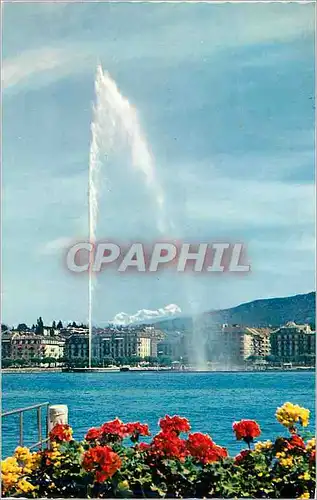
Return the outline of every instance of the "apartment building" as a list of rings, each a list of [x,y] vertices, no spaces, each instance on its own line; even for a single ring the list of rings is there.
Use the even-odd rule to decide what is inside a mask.
[[[316,332],[312,330],[308,324],[298,325],[293,322],[288,322],[288,323],[271,333],[271,351],[272,355],[276,356],[285,361],[297,361],[301,355],[314,355],[316,351],[316,343],[315,336]]]
[[[105,358],[110,358],[115,359],[127,357],[137,357],[144,358],[157,355],[157,345],[163,334],[154,328],[150,327],[109,327],[105,328],[94,328],[92,338],[92,358],[101,361]],[[65,351],[66,357],[70,360],[88,359],[88,351],[89,347],[88,333],[71,333],[66,340],[66,346]]]
[[[163,356],[171,358],[173,360],[178,360],[186,355],[185,345],[184,338],[184,334],[179,331],[174,331],[176,332],[171,332],[163,339],[159,342],[157,348],[157,352],[158,356]]]
[[[270,355],[271,351],[271,346],[270,337],[272,330],[268,328],[258,328],[246,327],[245,332],[252,336],[252,355],[263,357]]]
[[[64,356],[64,349],[65,341],[60,337],[50,337],[29,332],[24,333],[16,332],[11,332],[2,335],[2,358],[7,359],[23,359],[30,360],[33,358],[47,358],[49,357],[59,359]]]

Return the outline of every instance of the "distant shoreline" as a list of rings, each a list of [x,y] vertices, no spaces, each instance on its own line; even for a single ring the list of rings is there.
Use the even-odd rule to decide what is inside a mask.
[[[61,368],[6,368],[2,368],[0,372],[4,374],[9,373],[36,373],[45,372],[52,373],[57,372],[55,373],[60,373],[64,370]]]
[[[211,370],[195,370],[191,369],[185,370],[164,369],[150,368],[151,369],[143,368],[130,368],[130,370],[122,371],[122,373],[137,372],[159,373],[158,372],[185,374],[183,373],[259,373],[282,372],[307,372],[316,371],[316,367],[293,367],[284,369],[280,367],[275,368],[265,369],[253,369]],[[95,368],[87,369],[83,368],[68,370],[64,368],[16,368],[12,369],[1,369],[1,374],[15,374],[60,373],[121,373],[119,368]]]

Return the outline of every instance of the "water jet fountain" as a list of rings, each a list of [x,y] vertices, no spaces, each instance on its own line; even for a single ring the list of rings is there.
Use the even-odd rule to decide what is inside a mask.
[[[144,183],[155,205],[157,230],[160,236],[166,236],[166,232],[170,232],[174,225],[170,216],[168,223],[165,211],[164,193],[156,177],[155,166],[150,150],[141,128],[135,108],[129,102],[120,92],[116,84],[107,72],[99,65],[96,72],[95,83],[95,100],[93,108],[93,119],[91,125],[91,138],[89,164],[88,200],[89,206],[89,241],[94,244],[96,240],[96,232],[98,216],[98,209],[100,190],[101,170],[113,167],[110,158],[120,149],[121,145],[125,145],[130,157],[129,162],[133,170],[142,174]],[[193,354],[192,359],[196,366],[202,369],[206,368],[206,355],[200,327],[193,318]],[[92,315],[93,295],[96,279],[90,266],[88,284],[88,323],[89,327],[88,364],[90,369],[92,362]],[[184,276],[187,299],[194,317],[197,312],[193,307],[191,287],[188,277]],[[103,178],[108,176],[106,170]]]
[[[99,190],[101,169],[106,167],[110,156],[117,144],[121,142],[128,142],[131,157],[130,161],[133,169],[143,174],[144,181],[157,208],[157,229],[162,236],[167,230],[164,202],[164,194],[156,177],[153,159],[141,128],[136,111],[126,98],[122,96],[114,81],[106,71],[99,65],[96,72],[95,83],[95,102],[93,108],[93,118],[91,126],[91,138],[89,164],[88,197],[89,241],[95,244],[98,214]],[[89,273],[88,294],[89,356],[89,368],[91,368],[92,354],[92,307],[95,278],[90,266]]]

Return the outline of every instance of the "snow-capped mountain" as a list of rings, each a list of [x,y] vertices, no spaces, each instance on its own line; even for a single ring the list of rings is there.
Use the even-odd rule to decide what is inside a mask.
[[[140,310],[136,313],[131,315],[123,312],[117,314],[109,323],[120,325],[128,325],[128,324],[144,322],[155,320],[178,315],[182,312],[178,305],[171,304],[156,310],[150,310],[144,309]]]

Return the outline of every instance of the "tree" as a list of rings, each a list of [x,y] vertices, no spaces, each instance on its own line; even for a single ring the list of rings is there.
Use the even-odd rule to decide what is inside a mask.
[[[77,327],[77,325],[75,321],[74,320],[71,326],[73,327]]]
[[[312,354],[304,353],[306,354],[302,354],[296,357],[295,362],[301,364],[308,365],[308,366],[316,364],[315,363],[315,356],[316,355]]]
[[[102,365],[102,363],[99,358],[93,358],[91,362],[92,367],[96,367],[95,368],[103,366]]]
[[[116,363],[114,359],[110,357],[104,357],[102,361],[102,366],[106,367],[111,365],[115,365]]]
[[[14,360],[13,360],[9,358],[6,358],[2,359],[1,363],[1,367],[4,368],[9,368],[14,364]]]
[[[148,362],[149,363],[151,364],[149,365],[154,365],[158,364],[160,360],[159,359],[158,357],[148,356],[147,355],[144,359],[144,361]]]
[[[71,361],[69,365],[70,367],[83,368],[87,366],[88,362],[88,360],[84,359],[75,359]]]
[[[26,362],[26,360],[22,358],[23,359],[15,359],[14,361],[14,365],[19,366],[25,366]]]
[[[39,317],[37,320],[36,333],[38,335],[43,335],[44,329],[44,324],[42,318],[43,317]]]
[[[53,320],[52,325],[52,329],[56,330],[54,329],[56,329],[56,322],[57,321]]]
[[[22,324],[18,324],[17,329],[19,332],[28,331],[29,329],[29,327],[24,323],[20,323]]]
[[[57,360],[61,363],[66,364],[64,365],[68,366],[70,365],[70,361],[68,357],[64,356],[62,357]]]
[[[274,355],[270,355],[272,354],[265,356],[265,360],[269,363],[275,363],[280,361],[278,357]]]
[[[123,365],[127,365],[129,360],[128,359],[127,357],[119,357],[117,358],[116,359],[116,363],[122,366]]]
[[[30,361],[32,361],[30,362],[36,366],[40,365],[42,361],[42,358],[36,357],[32,357]]]
[[[57,329],[62,329],[63,328],[63,324],[61,320],[59,320],[59,322],[57,324]]]
[[[128,364],[134,366],[143,361],[144,359],[138,356],[129,356],[125,358],[122,358],[126,360],[125,364]]]
[[[4,332],[9,330],[9,327],[7,325],[3,324],[1,324],[1,332]]]
[[[50,368],[52,363],[53,364],[54,364],[55,367],[56,365],[56,363],[57,359],[53,357],[49,357],[51,356],[47,357],[44,357],[42,361],[42,363],[47,364],[48,364]]]
[[[264,359],[260,356],[256,355],[250,355],[247,359],[248,362],[255,362],[261,360],[259,359]]]
[[[305,363],[310,366],[314,366],[316,362],[316,355],[314,354],[307,354],[305,359]]]
[[[172,364],[172,359],[170,357],[166,356],[162,356],[159,358],[159,362],[160,366],[171,366]]]

